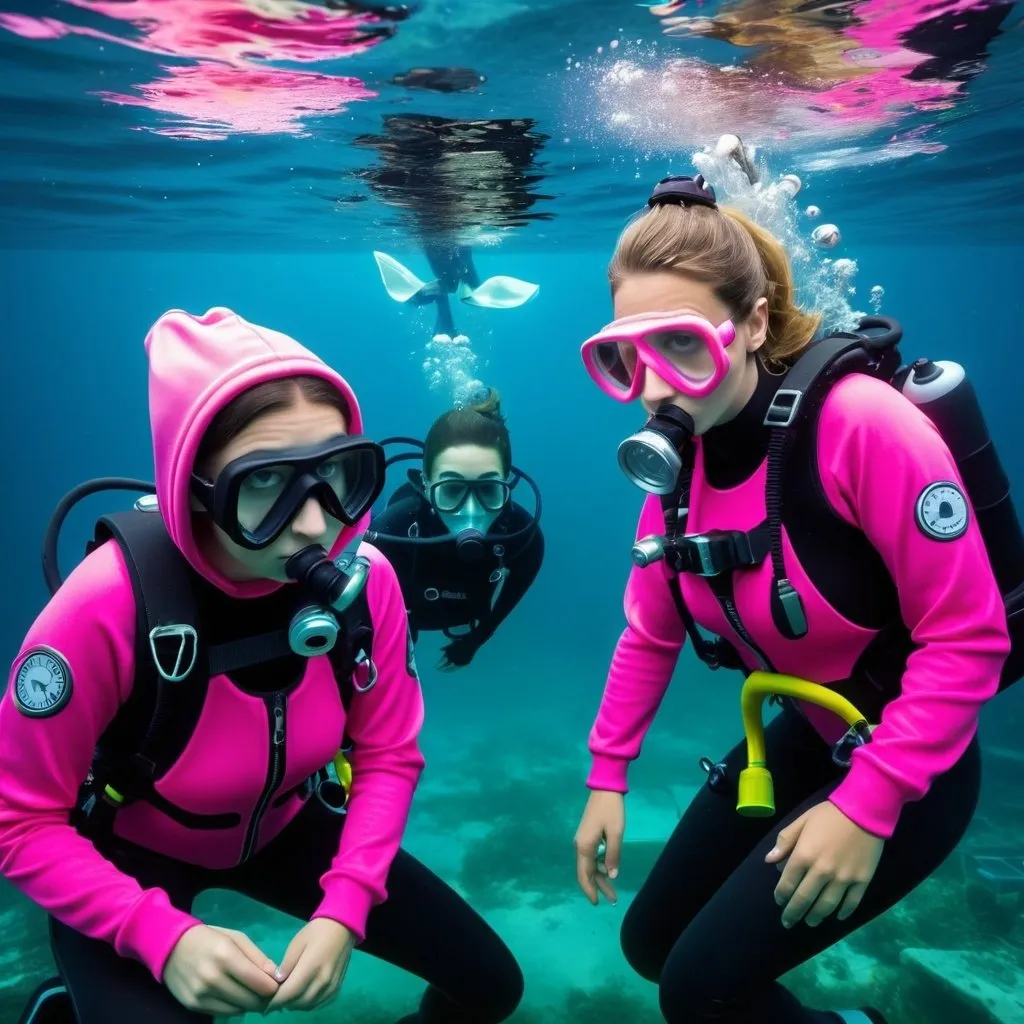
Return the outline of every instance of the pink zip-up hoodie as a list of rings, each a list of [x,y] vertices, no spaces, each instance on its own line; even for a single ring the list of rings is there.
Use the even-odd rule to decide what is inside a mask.
[[[92,760],[94,745],[133,687],[136,611],[129,574],[116,542],[106,542],[80,562],[31,626],[14,664],[0,712],[0,872],[46,911],[88,936],[110,942],[121,955],[139,958],[159,981],[176,942],[198,919],[173,907],[163,889],[143,889],[72,828],[68,819]],[[373,655],[380,675],[370,691],[355,694],[347,720],[327,656],[311,658],[301,681],[285,695],[284,772],[274,795],[284,794],[334,757],[346,728],[355,745],[353,785],[339,851],[320,879],[324,897],[313,916],[336,919],[362,939],[370,908],[386,899],[385,879],[405,829],[413,793],[424,764],[418,743],[424,708],[418,679],[407,664],[407,619],[397,577],[382,553],[364,543],[357,549],[372,562],[366,591],[374,629]],[[363,430],[358,403],[348,384],[313,354],[283,334],[248,323],[226,308],[214,308],[199,318],[175,309],[158,319],[145,340],[150,368],[150,405],[158,501],[170,537],[197,572],[239,601],[271,592],[283,584],[262,581],[238,582],[223,577],[203,556],[193,537],[189,482],[198,445],[213,416],[242,391],[262,382],[301,374],[322,377],[338,389],[349,408],[349,433]],[[116,812],[114,830],[122,838],[177,859],[211,868],[227,868],[239,862],[247,828],[266,782],[271,736],[265,699],[242,691],[225,676],[212,677],[197,728],[179,760],[156,785],[159,793],[176,806],[197,814],[237,814],[239,825],[221,830],[187,828],[141,800]],[[26,717],[12,698],[13,683],[23,662],[41,645],[58,651],[71,670],[71,699],[49,717]],[[283,801],[270,799],[259,822],[257,851],[284,829],[303,805],[295,794]],[[344,529],[331,553],[336,554],[358,534],[359,527]]]
[[[923,797],[935,777],[955,765],[975,734],[980,707],[995,694],[1009,645],[1005,610],[973,511],[965,534],[945,543],[927,537],[915,524],[915,503],[925,487],[938,481],[962,482],[948,447],[926,414],[886,382],[854,373],[834,385],[821,409],[817,439],[818,472],[829,504],[842,519],[861,530],[881,556],[898,589],[902,616],[918,649],[909,657],[900,692],[886,707],[869,743],[854,750],[850,768],[829,799],[853,821],[876,836],[890,837],[904,803]],[[673,571],[660,562],[630,571],[624,602],[627,624],[615,650],[599,712],[588,741],[593,760],[587,783],[593,789],[626,792],[627,766],[636,757],[666,691],[685,640],[685,631],[668,587]],[[782,636],[773,623],[770,600],[773,582],[771,561],[734,573],[734,601],[743,626],[779,672],[827,685],[845,680],[876,632],[853,624],[828,605],[802,567],[783,528],[785,570],[803,600],[809,633],[793,641]],[[714,490],[703,474],[703,453],[698,438],[686,533],[753,528],[765,520],[766,461],[747,481],[729,490]],[[680,577],[683,598],[699,626],[732,642],[752,670],[759,666],[725,616],[706,579],[687,574]],[[841,720],[813,704],[800,705],[823,738],[834,743],[847,728]],[[651,497],[643,504],[637,538],[666,532],[659,498]]]

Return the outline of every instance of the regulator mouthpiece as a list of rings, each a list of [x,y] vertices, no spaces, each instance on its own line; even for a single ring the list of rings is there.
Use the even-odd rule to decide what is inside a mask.
[[[340,629],[335,612],[342,613],[353,603],[365,586],[369,571],[369,561],[364,557],[345,553],[332,561],[320,545],[310,545],[289,558],[285,566],[286,574],[302,587],[316,603],[303,605],[293,616],[288,629],[289,644],[293,652],[306,658],[329,653],[337,641]]]
[[[302,586],[320,603],[343,613],[362,591],[366,583],[369,570],[369,561],[362,556],[344,553],[332,561],[320,545],[310,545],[289,558],[285,566],[287,575]]]
[[[469,528],[459,532],[456,536],[455,546],[458,557],[467,562],[474,562],[483,557],[486,547],[484,534],[477,529]]]
[[[661,495],[670,494],[676,485],[682,466],[682,451],[692,438],[695,428],[693,418],[687,413],[673,404],[663,404],[653,415],[643,429],[623,441],[618,447],[618,461],[621,469],[634,485],[648,492]]]

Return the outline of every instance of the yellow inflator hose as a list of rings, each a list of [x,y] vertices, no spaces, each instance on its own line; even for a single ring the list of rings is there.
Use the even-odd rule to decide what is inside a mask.
[[[766,765],[765,741],[762,717],[762,706],[766,696],[775,695],[803,700],[820,706],[838,715],[854,730],[866,730],[869,724],[859,710],[847,699],[825,686],[787,675],[756,671],[747,676],[741,692],[741,713],[747,744],[747,766],[739,773],[737,811],[742,815],[750,817],[768,817],[775,813],[772,776]]]
[[[343,788],[347,799],[351,786],[353,774],[351,765],[341,750],[335,756],[333,762],[337,777],[339,782]]]

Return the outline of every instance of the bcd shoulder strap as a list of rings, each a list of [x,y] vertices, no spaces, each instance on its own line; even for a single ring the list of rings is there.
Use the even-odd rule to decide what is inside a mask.
[[[342,629],[338,641],[328,654],[339,688],[342,704],[347,718],[356,687],[355,681],[357,669],[362,662],[366,661],[368,677],[363,689],[370,689],[375,682],[377,669],[372,657],[373,647],[373,628],[367,595],[365,587],[342,615]],[[344,751],[351,749],[351,741],[346,732],[342,745]]]
[[[734,647],[724,638],[718,637],[709,640],[702,634],[682,596],[679,574],[677,573],[668,579],[669,589],[679,615],[696,654],[703,663],[713,670],[723,667],[734,669],[742,669],[742,662]],[[683,457],[683,462],[677,486],[671,493],[660,497],[667,535],[674,536],[685,530],[685,523],[688,513],[694,461],[693,445],[688,445]]]
[[[807,627],[800,598],[786,575],[782,545],[782,486],[787,457],[797,430],[806,429],[819,411],[834,381],[855,370],[890,380],[899,366],[898,333],[892,331],[875,343],[863,334],[837,333],[813,343],[788,370],[765,415],[764,425],[770,428],[766,475],[766,521],[749,533],[747,547],[756,563],[765,553],[770,554],[775,585],[772,602],[780,602],[782,614],[772,617],[788,628],[790,640],[805,635]],[[711,668],[723,667],[742,668],[743,664],[736,649],[722,637],[709,642],[701,635],[682,597],[678,577],[669,581],[673,599],[698,657]],[[676,490],[661,498],[667,535],[679,536],[684,529],[689,507],[694,461],[693,445],[688,445]],[[724,593],[713,573],[705,573],[720,604]]]
[[[211,646],[203,643],[189,566],[168,535],[159,513],[137,509],[100,518],[89,550],[110,539],[118,542],[131,578],[137,614],[133,686],[127,698],[97,743],[95,762],[105,780],[124,796],[133,799],[146,793],[178,760],[191,738],[202,712],[210,678],[291,655],[286,628]],[[353,697],[355,667],[365,658],[371,677],[376,671],[372,661],[373,627],[365,589],[340,617],[340,637],[329,656],[346,715]]]
[[[130,694],[97,743],[97,762],[116,772],[127,796],[159,779],[179,757],[193,732],[204,704],[210,673],[207,653],[197,630],[196,609],[188,567],[166,531],[159,512],[134,510],[107,515],[99,519],[90,549],[110,539],[118,542],[131,578],[137,616],[133,680]]]
[[[877,341],[866,335],[841,332],[826,337],[810,345],[787,372],[765,415],[764,424],[770,431],[767,461],[765,499],[770,551],[775,587],[772,600],[780,606],[781,615],[773,614],[774,620],[783,626],[788,639],[798,639],[807,633],[807,624],[801,599],[786,574],[782,545],[782,516],[783,478],[787,457],[797,430],[804,429],[816,418],[833,384],[848,373],[859,372],[890,380],[898,369],[900,358],[897,346],[899,332],[891,330]],[[861,323],[871,325],[870,317]]]

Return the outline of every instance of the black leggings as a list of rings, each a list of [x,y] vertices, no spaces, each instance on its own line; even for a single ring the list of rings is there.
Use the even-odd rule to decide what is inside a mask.
[[[833,913],[813,929],[803,922],[785,930],[773,894],[780,875],[775,865],[763,862],[779,831],[809,808],[827,798],[843,776],[832,762],[829,749],[798,712],[788,707],[766,727],[767,763],[774,777],[776,813],[771,819],[742,818],[736,811],[736,778],[746,763],[746,743],[739,743],[726,757],[730,784],[718,793],[705,786],[696,794],[624,918],[620,940],[628,963],[643,977],[659,984],[660,1007],[667,1023],[726,1021],[730,1024],[789,1024],[837,1022],[835,1014],[806,1009],[777,979],[894,905],[931,874],[956,847],[971,821],[979,796],[981,764],[977,737],[953,769],[936,779],[925,798],[904,806],[894,834],[885,844],[879,866],[856,912],[843,922]]]
[[[399,850],[387,878],[388,898],[369,913],[366,940],[356,948],[419,976],[429,984],[417,1014],[404,1019],[413,1024],[497,1024],[512,1015],[522,997],[523,981],[516,959],[483,919],[453,890],[409,854]],[[105,851],[112,861],[144,886],[164,888],[175,907],[188,911],[199,892],[213,888],[233,890],[306,922],[323,898],[318,881],[337,852],[344,817],[328,812],[313,798],[294,821],[249,862],[231,870],[211,871],[120,844]],[[117,1019],[148,1024],[197,1024],[213,1018],[185,1009],[140,962],[120,956],[107,942],[90,938],[50,918],[50,936],[55,961],[73,1002],[79,1024],[106,1024]]]

